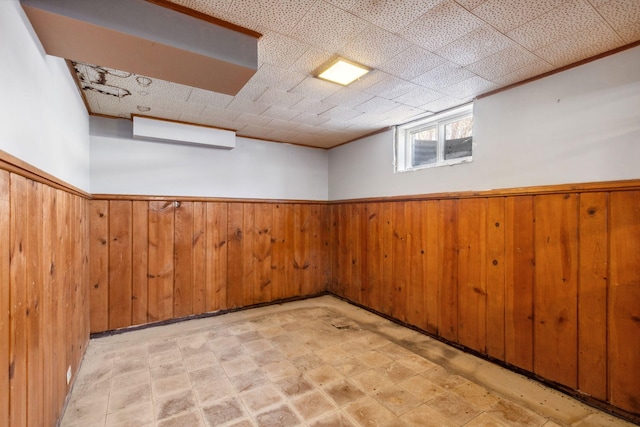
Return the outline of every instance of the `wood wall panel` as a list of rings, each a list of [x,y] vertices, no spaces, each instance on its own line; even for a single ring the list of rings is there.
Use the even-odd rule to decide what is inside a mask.
[[[11,334],[10,325],[10,315],[11,311],[10,300],[10,246],[11,240],[5,237],[0,239],[0,348],[4,349],[0,353],[0,390],[10,390],[9,368],[10,364],[9,350],[8,351]],[[9,236],[11,227],[10,216],[10,173],[0,169],[0,236]],[[9,420],[9,392],[2,392],[0,395],[0,419],[5,420]]]
[[[505,220],[505,198],[499,197],[497,198],[488,198],[487,203],[486,230],[486,290],[487,294],[486,303],[486,349],[489,356],[504,361],[505,357]]]
[[[149,205],[149,213],[148,238],[149,242],[148,257],[148,321],[159,321],[173,318],[174,296],[174,203],[169,201],[151,201]],[[109,301],[109,305],[121,303],[119,301]]]
[[[215,311],[227,308],[227,275],[228,262],[227,249],[228,249],[227,224],[228,212],[226,203],[206,203],[206,263],[205,267],[206,281],[206,312]]]
[[[423,244],[423,202],[408,202],[406,207],[407,221],[407,242],[409,273],[408,283],[406,287],[406,312],[405,321],[410,324],[414,325],[426,330],[426,320],[424,302],[424,286],[410,286],[414,283],[425,283],[424,267],[426,263],[425,251]]]
[[[148,252],[149,248],[148,239],[148,202],[134,201],[132,203],[132,274],[132,285],[131,320],[132,324],[145,324],[148,320]]]
[[[579,216],[579,256],[578,280],[579,284],[578,299],[578,390],[601,400],[607,400],[607,309],[608,269],[608,197],[607,193],[585,193],[580,195]]]
[[[608,318],[609,330],[609,376],[610,400],[612,404],[640,415],[640,356],[640,267],[640,191],[613,192],[610,197],[610,276]]]
[[[110,201],[109,206],[109,270],[108,278],[109,284],[109,301],[117,301],[117,304],[109,304],[109,329],[117,329],[131,325],[132,303],[132,203],[128,201]]]
[[[439,205],[438,201],[425,201],[423,211],[423,244],[426,255],[425,268],[424,274],[425,278],[424,287],[424,302],[426,322],[426,331],[434,334],[438,334],[439,296],[439,274],[441,250],[439,244],[439,240],[440,229],[438,213]]]
[[[507,198],[505,202],[505,337],[505,362],[529,371],[533,371],[533,282],[535,261],[534,256],[534,237],[533,196],[519,196],[511,198]]]
[[[536,196],[534,201],[535,231],[535,255],[536,265],[543,268],[535,268],[534,297],[534,372],[541,376],[573,388],[577,388],[577,300],[578,278],[578,196],[573,194]]]
[[[194,282],[193,277],[193,202],[182,202],[175,208],[174,219],[174,272],[173,285],[174,289],[173,302],[173,317],[184,317],[193,313]]]
[[[380,311],[381,301],[383,294],[381,289],[382,285],[382,271],[384,255],[380,236],[382,231],[382,218],[381,205],[378,203],[367,204],[366,238],[365,243],[366,266],[365,277],[367,292],[362,295],[363,304]],[[337,274],[334,270],[333,275]]]
[[[81,197],[8,171],[0,170],[0,268],[0,383],[0,424],[11,426],[54,426],[59,421],[70,386],[66,383],[66,371],[70,367],[73,381],[88,342],[89,326],[87,289],[89,276],[88,253],[87,200]]]
[[[449,341],[457,342],[458,338],[458,265],[458,244],[457,240],[458,216],[457,200],[443,200],[439,202],[438,219],[438,239],[440,251],[438,274],[438,334]]]

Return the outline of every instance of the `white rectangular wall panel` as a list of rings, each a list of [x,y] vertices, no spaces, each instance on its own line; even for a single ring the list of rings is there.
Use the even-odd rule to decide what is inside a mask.
[[[133,119],[133,134],[134,138],[167,142],[172,142],[193,145],[201,145],[215,148],[234,149],[236,142],[236,136],[235,132],[226,130],[161,120],[157,120],[143,117],[135,116]]]

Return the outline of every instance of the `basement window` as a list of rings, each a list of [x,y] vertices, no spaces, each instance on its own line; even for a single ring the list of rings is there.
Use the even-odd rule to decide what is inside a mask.
[[[401,172],[422,169],[426,168],[464,163],[472,161],[473,120],[472,103],[408,123],[396,126],[395,133],[395,172]]]

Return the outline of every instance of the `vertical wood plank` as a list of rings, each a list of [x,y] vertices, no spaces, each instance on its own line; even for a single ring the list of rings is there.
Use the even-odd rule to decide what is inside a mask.
[[[310,271],[311,278],[310,293],[315,294],[326,290],[327,276],[327,261],[329,254],[329,244],[327,240],[329,219],[329,206],[319,204],[315,204],[310,207],[310,247],[309,258],[311,266]]]
[[[174,247],[174,204],[170,201],[150,201],[149,206],[149,241],[148,258],[149,262],[148,293],[148,320],[154,322],[173,318]]]
[[[294,266],[293,261],[295,253],[294,252],[295,231],[294,216],[295,208],[293,204],[283,204],[284,214],[284,237],[283,241],[284,255],[284,273],[283,294],[283,298],[289,298],[296,295],[297,287],[294,280]]]
[[[424,285],[424,299],[426,330],[431,333],[438,334],[439,298],[439,269],[441,257],[439,242],[439,202],[436,200],[422,202],[424,215],[422,232],[426,256],[423,281]]]
[[[518,367],[532,371],[533,367],[533,286],[534,260],[533,197],[529,196],[506,197],[505,204],[505,358],[506,362]]]
[[[18,426],[27,425],[27,352],[26,319],[27,297],[26,293],[27,283],[27,262],[26,255],[27,251],[28,215],[27,199],[28,185],[27,179],[12,173],[10,181],[10,240],[11,244],[10,265],[10,305],[11,303],[9,354],[10,410],[9,424]]]
[[[271,261],[272,277],[271,292],[272,300],[276,301],[284,298],[285,292],[285,230],[286,222],[284,204],[277,204],[273,207],[272,234],[272,241],[273,239]]]
[[[610,403],[621,408],[636,414],[640,413],[640,356],[640,305],[640,234],[640,191],[612,192],[610,198],[610,275],[608,319],[609,323],[609,371]]]
[[[207,288],[207,237],[206,233],[207,225],[207,215],[206,210],[207,204],[203,202],[193,202],[193,221],[192,244],[193,249],[192,262],[193,297],[193,314],[204,313],[208,311],[206,306],[207,296],[206,290]]]
[[[402,321],[406,321],[406,304],[408,280],[407,275],[409,269],[407,243],[407,234],[405,202],[394,202],[392,234],[392,254],[393,252],[392,265],[393,272],[392,281],[392,316]]]
[[[483,198],[471,198],[458,201],[458,339],[459,343],[482,353],[486,353],[486,298],[487,294],[486,277],[486,222],[487,200]]]
[[[385,314],[391,315],[393,308],[393,221],[393,203],[386,202],[381,204],[382,216],[382,227],[381,232],[383,258],[382,269],[381,294],[381,312]]]
[[[117,329],[131,325],[132,304],[131,300],[132,292],[132,205],[130,201],[109,201],[109,329]]]
[[[26,216],[31,219],[28,224],[26,252],[27,266],[27,303],[26,308],[28,355],[27,353],[28,387],[27,402],[29,426],[40,426],[44,424],[43,415],[43,365],[41,340],[41,306],[43,277],[41,244],[43,237],[43,227],[42,184],[34,181],[28,181],[27,208]]]
[[[358,257],[359,265],[357,270],[359,277],[359,290],[358,299],[359,303],[366,306],[368,299],[368,294],[372,291],[368,279],[368,265],[367,248],[369,215],[369,203],[361,203],[359,206],[358,231],[359,235],[358,240],[359,249],[358,250]]]
[[[486,264],[487,314],[486,318],[487,326],[487,343],[486,348],[488,356],[504,361],[505,353],[505,198],[488,198],[487,203],[486,234],[487,249]]]
[[[243,272],[243,245],[245,237],[243,228],[244,226],[244,207],[242,203],[229,203],[228,208],[228,237],[227,252],[228,256],[227,271],[228,275],[227,280],[227,308],[241,307],[243,304],[244,291],[243,290],[244,281]]]
[[[578,274],[578,196],[573,194],[536,196],[534,200],[535,218],[535,252],[536,266],[534,276],[534,372],[544,377],[573,388],[577,388],[577,296]]]
[[[273,208],[271,204],[267,203],[261,203],[255,205],[255,216],[254,220],[255,236],[254,254],[255,260],[254,297],[255,303],[260,303],[267,302],[272,300],[271,287],[272,289],[271,264],[272,236],[271,232],[273,221]]]
[[[310,270],[310,263],[308,258],[309,246],[309,216],[310,210],[308,204],[294,204],[294,219],[293,260],[292,260],[294,272],[294,295],[306,295],[309,293],[310,281],[309,268]]]
[[[238,261],[242,263],[243,268],[242,279],[243,296],[241,305],[246,306],[254,304],[254,298],[255,278],[254,273],[255,261],[254,246],[256,234],[254,229],[255,207],[254,203],[244,203],[242,251],[240,259]]]
[[[10,286],[10,264],[11,242],[10,238],[5,237],[0,239],[0,348],[4,349],[0,353],[0,390],[4,390],[0,395],[0,419],[5,420],[9,420],[10,382],[9,378],[10,356],[9,352],[10,338]],[[0,169],[0,236],[10,236],[11,221],[10,212],[10,173]]]
[[[193,202],[180,202],[175,209],[174,246],[174,290],[173,305],[174,317],[182,317],[193,314],[193,305],[194,285],[192,275],[193,235]]]
[[[147,324],[148,298],[148,253],[149,247],[148,226],[149,222],[148,207],[148,202],[144,201],[133,201],[132,204],[132,325]]]
[[[109,292],[108,283],[109,261],[109,201],[93,200],[89,202],[90,241],[89,245],[90,269],[90,325],[92,333],[105,331],[109,329],[108,318],[109,320]],[[52,194],[52,203],[55,203],[55,194]],[[55,205],[50,213],[53,214],[55,210]]]
[[[215,311],[227,308],[227,268],[228,264],[227,251],[227,216],[228,210],[227,203],[209,202],[206,207],[207,221],[206,219],[207,257],[206,280],[206,291],[207,311]]]
[[[584,193],[580,195],[579,234],[579,258],[580,264],[578,270],[579,277],[578,304],[578,389],[596,398],[604,401],[607,397],[607,318],[608,254],[608,198],[606,193]]]
[[[406,203],[408,252],[409,272],[409,279],[407,284],[406,301],[406,322],[422,329],[426,329],[426,319],[424,303],[424,292],[425,288],[424,275],[424,269],[426,262],[426,252],[423,245],[423,210],[424,204],[420,201]]]
[[[338,264],[337,262],[338,271],[338,275],[336,291],[338,295],[351,300],[351,290],[350,279],[351,281],[350,252],[351,239],[350,230],[350,205],[346,204],[340,204],[338,214],[338,246],[337,250]]]
[[[382,215],[380,203],[368,203],[367,228],[366,253],[367,261],[366,280],[369,291],[364,300],[364,303],[375,310],[381,311],[382,299],[381,285],[382,281],[382,269],[384,256],[382,245]]]
[[[350,217],[350,232],[349,230],[351,244],[349,249],[349,274],[350,294],[353,301],[359,304],[361,303],[362,271],[363,264],[362,259],[362,234],[360,229],[361,225],[362,207],[363,205],[359,203],[354,203],[350,205],[349,219]]]
[[[457,322],[458,300],[457,284],[458,276],[458,262],[457,229],[458,217],[457,200],[440,200],[438,216],[439,246],[442,250],[440,257],[441,261],[438,272],[439,280],[439,286],[438,295],[439,299],[438,316],[438,329],[440,336],[448,340],[458,342],[458,326]]]
[[[43,356],[44,361],[43,370],[44,407],[44,421],[51,425],[56,422],[55,394],[54,390],[55,354],[55,328],[51,327],[55,322],[55,307],[57,299],[54,291],[55,287],[56,268],[54,262],[54,246],[56,227],[56,190],[45,185],[43,197],[43,233],[42,256],[45,275],[44,292],[42,306],[43,319],[42,330],[44,331],[43,344],[44,351]],[[89,321],[91,310],[90,296],[87,301],[88,311],[85,315]],[[103,312],[105,323],[105,328],[108,327],[106,304]],[[91,221],[91,210],[87,209],[87,220]],[[88,280],[89,294],[93,288],[91,280]],[[91,239],[87,239],[87,245],[90,251]],[[106,284],[106,268],[104,272]],[[88,273],[90,278],[92,274]]]

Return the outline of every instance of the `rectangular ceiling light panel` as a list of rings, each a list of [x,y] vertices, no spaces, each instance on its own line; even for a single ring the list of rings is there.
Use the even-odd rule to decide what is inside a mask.
[[[337,58],[326,66],[322,70],[318,75],[319,78],[346,86],[358,79],[369,72],[370,68],[343,58]]]
[[[133,121],[133,137],[137,139],[141,139],[166,142],[172,142],[190,145],[201,145],[216,148],[231,149],[235,148],[236,138],[235,132],[231,131],[207,127],[147,118],[146,117],[134,116]]]
[[[115,69],[234,96],[257,71],[257,36],[226,28],[143,0],[117,0],[99,1],[77,0],[21,0],[22,5],[47,54],[72,60]]]

